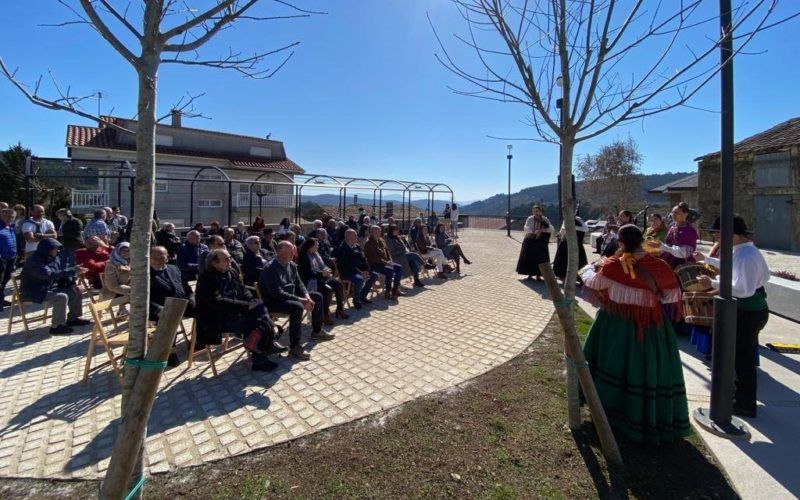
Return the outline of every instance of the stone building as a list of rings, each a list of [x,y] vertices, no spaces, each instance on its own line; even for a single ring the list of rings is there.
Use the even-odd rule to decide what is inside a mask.
[[[180,227],[196,222],[219,221],[224,224],[242,221],[249,223],[255,207],[257,216],[259,211],[268,222],[278,222],[284,217],[292,217],[296,200],[292,183],[295,175],[304,173],[303,169],[287,157],[282,141],[182,126],[179,113],[174,111],[171,124],[158,124],[156,132],[156,158],[155,207],[162,222],[169,221]],[[99,206],[130,205],[130,194],[125,181],[121,182],[114,175],[126,176],[129,172],[121,171],[127,160],[135,168],[135,135],[102,124],[98,126],[68,125],[66,144],[74,169],[88,174],[89,180],[81,179],[80,188],[72,187],[72,210],[83,214]],[[135,133],[138,124],[136,120],[114,117],[103,117]],[[253,185],[255,179],[276,183],[272,185]]]
[[[767,130],[747,138],[735,144],[734,212],[742,216],[755,233],[756,242],[760,247],[781,250],[800,251],[800,116],[779,124]],[[709,224],[719,213],[719,194],[720,156],[718,152],[695,158],[698,163],[698,197],[699,209],[704,215],[703,220]]]
[[[698,174],[693,174],[660,186],[648,190],[648,193],[664,195],[667,199],[669,209],[682,202],[688,203],[690,207],[697,208],[698,199],[697,195],[698,183]]]

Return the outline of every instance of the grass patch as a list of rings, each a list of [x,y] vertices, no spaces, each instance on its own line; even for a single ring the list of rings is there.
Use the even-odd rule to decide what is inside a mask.
[[[619,443],[626,466],[624,472],[610,469],[603,458],[595,432],[585,409],[583,427],[574,433],[566,429],[567,414],[564,385],[563,336],[556,321],[552,321],[531,349],[505,364],[477,378],[458,391],[443,392],[410,402],[388,416],[380,415],[324,431],[281,446],[180,471],[151,477],[145,485],[145,498],[191,499],[310,498],[481,498],[488,499],[630,497],[635,498],[735,498],[735,494],[699,440],[690,439],[657,448],[646,448],[623,440]],[[76,489],[50,494],[56,482],[29,481],[27,489],[9,481],[0,481],[0,497],[27,498],[94,498],[97,483],[72,483]],[[580,319],[586,330],[591,321]],[[371,425],[383,417],[382,425]]]
[[[576,330],[581,342],[584,342],[588,334],[590,328],[593,322],[593,318],[590,317],[581,307],[576,304],[574,307]]]

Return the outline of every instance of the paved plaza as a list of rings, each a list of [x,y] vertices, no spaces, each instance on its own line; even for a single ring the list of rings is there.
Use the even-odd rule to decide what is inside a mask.
[[[395,306],[381,300],[361,311],[350,310],[351,318],[334,326],[335,340],[317,345],[309,344],[313,360],[296,364],[283,356],[278,371],[267,373],[251,372],[244,351],[238,350],[218,361],[219,377],[212,377],[209,363],[201,361],[188,370],[186,363],[165,372],[150,420],[147,442],[146,466],[150,473],[163,472],[253,451],[372,414],[466,381],[518,355],[541,333],[553,313],[552,304],[520,280],[514,271],[520,243],[499,231],[464,230],[461,241],[466,255],[475,263],[462,267],[463,276],[444,282],[433,279],[424,291],[413,290]],[[7,311],[0,320],[0,477],[53,478],[101,478],[107,468],[119,417],[120,385],[109,368],[93,374],[87,384],[80,385],[91,325],[80,335],[50,337],[47,325],[36,324],[26,333],[17,322],[11,334],[7,334]],[[185,359],[185,344],[179,343],[181,359]]]

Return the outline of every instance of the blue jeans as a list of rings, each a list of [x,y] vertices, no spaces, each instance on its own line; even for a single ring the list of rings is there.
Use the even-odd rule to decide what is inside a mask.
[[[372,266],[372,271],[384,274],[386,282],[385,287],[387,291],[399,288],[401,278],[403,277],[403,269],[401,265],[396,263],[386,264],[388,265],[376,264]]]
[[[419,281],[419,271],[423,268],[424,264],[423,260],[418,254],[412,253],[407,253],[406,258],[412,271],[414,278],[415,282]]]
[[[353,290],[352,292],[354,304],[360,304],[362,299],[366,296],[365,291],[369,292],[374,284],[378,277],[378,273],[370,272],[368,280],[365,281],[363,276],[359,273],[344,276],[345,278],[352,283]]]

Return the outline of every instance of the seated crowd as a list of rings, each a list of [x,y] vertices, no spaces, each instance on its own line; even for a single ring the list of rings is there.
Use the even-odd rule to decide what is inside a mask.
[[[183,317],[196,319],[195,352],[222,342],[223,333],[239,335],[252,356],[254,370],[271,370],[276,366],[267,356],[285,351],[298,361],[311,358],[301,343],[301,329],[304,316],[309,315],[313,341],[328,341],[335,337],[323,328],[350,316],[344,311],[350,297],[356,310],[372,303],[369,296],[382,275],[384,299],[392,302],[405,295],[402,279],[413,276],[413,287],[424,287],[419,273],[434,268],[438,279],[447,279],[447,272],[460,273],[461,261],[471,263],[441,222],[435,225],[433,241],[422,218],[416,219],[406,239],[390,216],[384,227],[361,211],[357,222],[352,215],[345,223],[326,215],[314,221],[308,234],[285,218],[276,229],[268,227],[260,216],[249,226],[222,227],[218,222],[194,225],[182,241],[173,224],[152,225],[150,261],[150,301],[147,319],[156,323],[168,296],[189,300]],[[82,318],[82,294],[92,292],[78,285],[98,290],[102,300],[131,294],[130,233],[132,224],[117,207],[97,210],[86,227],[66,209],[59,210],[57,225],[45,218],[43,206],[34,206],[29,217],[17,207],[11,208],[0,202],[0,280],[4,289],[25,252],[24,264],[18,280],[20,299],[49,305],[52,310],[51,335],[71,334],[74,327],[91,323]],[[288,347],[275,341],[280,334],[270,314],[288,315]],[[180,362],[174,349],[167,363],[173,367]],[[0,309],[11,304],[3,300]]]

